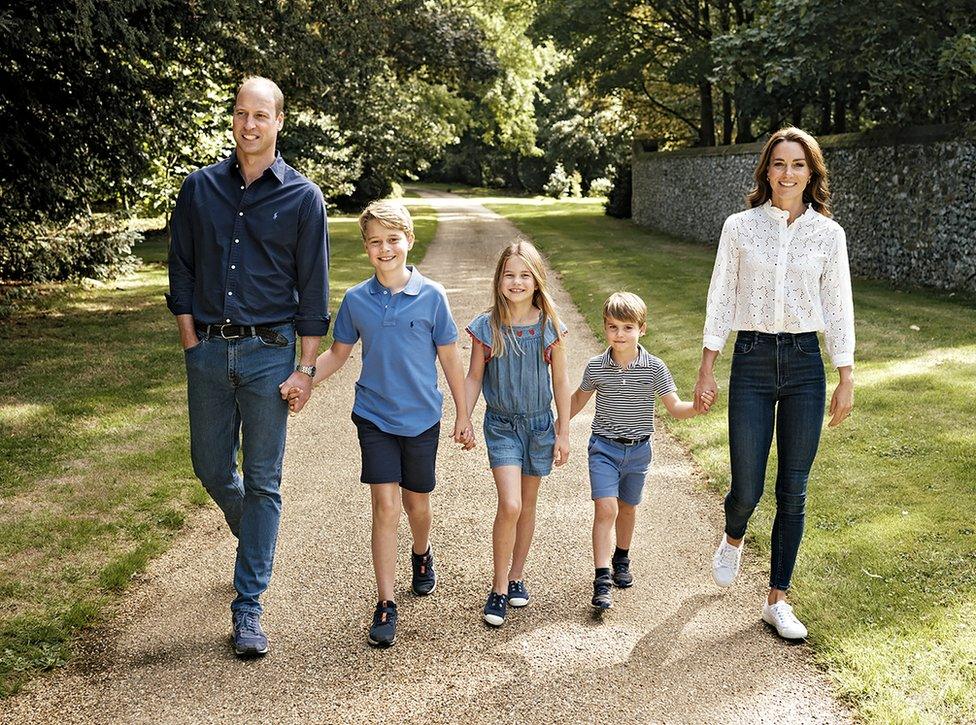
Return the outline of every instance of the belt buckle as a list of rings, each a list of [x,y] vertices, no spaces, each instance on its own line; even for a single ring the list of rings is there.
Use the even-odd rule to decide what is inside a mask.
[[[225,333],[225,328],[230,327],[238,327],[240,326],[229,324],[223,324],[219,326],[220,337],[225,340],[229,340],[240,339],[241,335],[239,334],[232,336],[228,337]]]

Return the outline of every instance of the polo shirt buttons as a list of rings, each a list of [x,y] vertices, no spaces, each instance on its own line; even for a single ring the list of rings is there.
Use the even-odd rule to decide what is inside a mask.
[[[237,244],[239,244],[240,239],[234,239],[234,243]]]
[[[228,292],[228,296],[232,296],[234,292],[230,291]]]
[[[236,269],[236,265],[231,265],[231,269],[233,270]]]
[[[240,213],[239,211],[239,216],[243,216],[244,215],[242,211]]]

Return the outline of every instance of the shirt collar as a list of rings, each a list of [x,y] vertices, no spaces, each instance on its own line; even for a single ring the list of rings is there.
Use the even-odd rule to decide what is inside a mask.
[[[642,345],[638,344],[638,354],[634,361],[630,364],[629,369],[636,368],[642,368],[650,366],[650,355]],[[621,367],[612,359],[612,347],[608,347],[603,356],[602,366],[605,368],[617,368]]]
[[[280,183],[284,183],[285,172],[287,164],[284,161],[279,151],[276,151],[275,159],[271,166],[268,168]],[[240,178],[239,163],[236,154],[236,150],[232,150],[231,153],[225,161],[228,173],[235,174]]]
[[[423,285],[424,277],[414,265],[406,265],[410,272],[410,276],[406,285],[402,291],[406,294],[413,296],[418,295]],[[378,280],[374,273],[367,287],[370,294],[378,294],[386,289]]]
[[[769,217],[775,221],[785,223],[789,216],[789,212],[778,208],[772,205],[771,200],[767,200],[761,207]],[[794,224],[811,220],[816,215],[816,211],[813,209],[812,204],[806,204],[806,210],[794,220]]]

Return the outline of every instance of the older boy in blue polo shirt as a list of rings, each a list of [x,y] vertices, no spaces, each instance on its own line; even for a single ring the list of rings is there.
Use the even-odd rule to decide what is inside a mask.
[[[362,372],[357,385],[352,418],[357,427],[362,456],[362,482],[370,484],[372,511],[372,555],[379,599],[367,639],[371,645],[385,647],[394,645],[397,616],[394,589],[397,548],[397,529],[402,505],[407,514],[413,536],[412,561],[412,589],[417,596],[432,593],[437,582],[429,539],[432,516],[429,496],[435,485],[435,466],[443,398],[437,386],[436,358],[440,362],[455,402],[456,414],[453,438],[467,449],[475,445],[465,400],[464,374],[456,346],[457,331],[443,286],[424,277],[415,266],[407,266],[407,255],[414,242],[413,221],[403,204],[384,200],[369,205],[359,217],[361,231],[374,276],[347,291],[336,317],[331,348],[317,358],[313,383],[317,385],[328,378],[346,362],[356,341],[362,340]],[[296,387],[282,391],[293,410],[300,410],[308,396]]]

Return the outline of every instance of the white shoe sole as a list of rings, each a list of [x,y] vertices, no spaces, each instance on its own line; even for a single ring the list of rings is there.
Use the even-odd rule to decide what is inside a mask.
[[[529,602],[529,599],[518,598],[514,599],[508,599],[508,605],[518,608],[527,606]]]
[[[764,612],[762,616],[762,621],[776,632],[777,635],[781,638],[788,641],[796,641],[805,640],[809,633],[805,631],[801,634],[797,633],[792,634],[785,633],[778,628],[774,621],[770,621],[766,616]]]
[[[486,623],[494,627],[498,627],[504,624],[505,619],[496,615],[484,614],[483,618]]]

